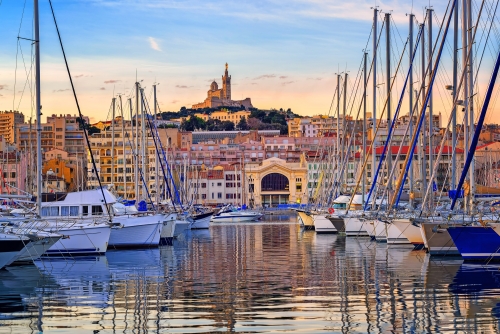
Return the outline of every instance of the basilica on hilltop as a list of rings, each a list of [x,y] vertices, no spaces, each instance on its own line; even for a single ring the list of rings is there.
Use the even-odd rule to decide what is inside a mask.
[[[253,107],[250,98],[246,98],[243,100],[231,100],[231,77],[228,73],[228,65],[226,62],[225,67],[225,72],[222,78],[222,89],[219,89],[216,81],[213,81],[210,86],[210,88],[207,93],[207,97],[203,102],[192,105],[192,109],[212,108],[216,108],[222,106],[235,107],[244,106],[246,110]]]

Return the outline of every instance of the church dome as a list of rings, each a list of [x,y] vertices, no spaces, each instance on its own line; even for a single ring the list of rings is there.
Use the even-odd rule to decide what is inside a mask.
[[[210,86],[210,90],[213,91],[219,90],[218,89],[218,84],[214,81],[213,81]]]

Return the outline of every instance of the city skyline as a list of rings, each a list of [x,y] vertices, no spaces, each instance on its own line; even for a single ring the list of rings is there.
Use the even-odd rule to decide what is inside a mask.
[[[397,32],[402,38],[407,35],[407,14],[413,11],[420,22],[423,17],[423,9],[430,1],[416,1],[412,4],[401,4],[397,1],[379,2],[358,0],[347,3],[336,1],[262,1],[250,4],[242,4],[224,0],[206,2],[194,0],[181,3],[165,0],[133,1],[97,0],[89,1],[53,1],[82,113],[94,121],[109,119],[108,113],[112,97],[119,93],[127,97],[132,94],[136,77],[146,88],[146,95],[150,98],[152,84],[158,82],[158,100],[162,111],[175,111],[202,101],[210,84],[214,79],[219,83],[226,61],[233,79],[233,99],[251,97],[255,107],[263,109],[276,108],[290,108],[300,115],[328,114],[337,83],[336,73],[348,71],[352,86],[366,45],[371,56],[369,36],[372,25],[373,6],[377,5],[383,11],[391,11]],[[17,35],[28,39],[31,34],[32,5],[27,3],[23,13],[23,2],[4,0],[0,7],[0,18],[6,27],[0,36],[0,110],[19,110],[30,118],[29,88],[24,86],[29,69],[30,41],[20,40],[17,48]],[[77,114],[48,3],[41,2],[42,105],[47,114]],[[441,20],[446,8],[444,3],[431,4],[437,15]],[[435,101],[435,112],[442,111],[446,119],[449,109]],[[488,68],[487,58],[482,68]],[[394,101],[399,91],[393,93]]]

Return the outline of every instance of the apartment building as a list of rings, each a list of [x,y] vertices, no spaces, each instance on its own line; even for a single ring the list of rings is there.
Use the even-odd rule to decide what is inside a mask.
[[[10,110],[11,111],[0,111],[0,136],[8,143],[16,143],[16,132],[15,130],[17,125],[24,123],[24,114],[18,111],[14,111]]]
[[[57,148],[68,152],[70,158],[77,157],[84,157],[87,151],[86,149],[87,145],[85,141],[84,133],[78,121],[79,117],[70,114],[64,115],[54,115],[47,117],[47,121],[41,124],[42,132],[41,147],[42,153]],[[36,124],[32,123],[24,123],[18,125],[16,129],[17,149],[26,151],[31,150],[36,150]],[[88,118],[85,118],[85,122],[88,123]]]

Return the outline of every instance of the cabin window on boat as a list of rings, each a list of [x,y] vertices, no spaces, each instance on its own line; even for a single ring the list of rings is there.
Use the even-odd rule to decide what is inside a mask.
[[[82,206],[82,214],[83,216],[87,216],[88,214],[88,206]]]
[[[61,216],[78,216],[79,212],[79,207],[77,206],[61,206]]]
[[[102,215],[103,213],[103,211],[102,206],[98,205],[93,205],[92,208],[92,215]]]
[[[42,210],[41,215],[44,216],[59,216],[59,207],[42,207]]]

